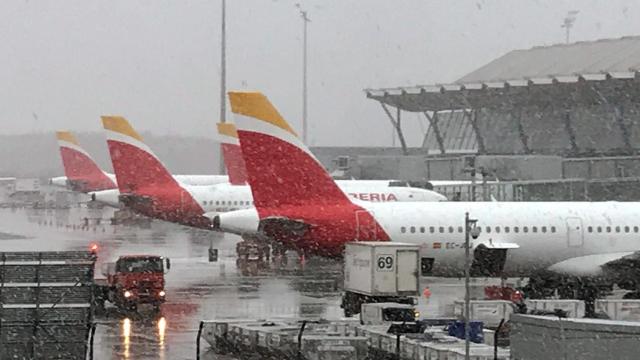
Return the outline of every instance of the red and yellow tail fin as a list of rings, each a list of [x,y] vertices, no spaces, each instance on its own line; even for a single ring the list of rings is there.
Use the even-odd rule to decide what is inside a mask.
[[[242,185],[248,183],[246,168],[241,149],[235,125],[232,123],[218,123],[217,127],[222,149],[225,166],[229,177],[229,182],[233,185]]]
[[[65,175],[69,183],[74,190],[85,192],[114,189],[118,186],[99,167],[89,154],[80,146],[74,134],[68,131],[57,131],[56,135],[63,164]]]
[[[155,188],[161,185],[166,188],[173,187],[181,188],[174,178],[125,118],[120,116],[102,116],[103,126],[106,132],[108,146],[120,193],[135,193],[140,189],[147,187]]]
[[[235,117],[235,122],[256,207],[260,208],[284,206],[311,205],[318,207],[325,205],[351,204],[351,202],[336,184],[324,167],[301,141],[291,127],[270,102],[261,92],[229,92],[231,107]]]

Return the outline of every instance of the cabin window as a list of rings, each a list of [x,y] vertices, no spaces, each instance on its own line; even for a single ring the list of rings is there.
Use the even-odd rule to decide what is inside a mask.
[[[445,231],[444,227],[439,227],[439,231],[440,233],[444,233]]]
[[[597,232],[600,233],[602,232],[602,227],[600,226],[597,227]]]
[[[629,226],[625,226],[624,229],[625,233],[629,233],[630,232],[630,228]]]
[[[551,226],[550,229],[552,233],[555,233],[556,231],[556,227],[555,226]]]
[[[402,226],[404,227],[401,227],[401,233],[406,233],[406,227]]]
[[[226,205],[226,201],[223,200],[221,203],[222,205]]]
[[[537,233],[537,229],[538,230],[536,226],[533,226],[532,228],[532,232],[535,233]]]
[[[589,233],[592,233],[593,231],[593,227],[592,226],[588,226],[588,228],[587,228]]]
[[[635,233],[638,233],[639,229],[639,227],[638,226],[634,226],[634,228],[633,228]]]
[[[219,201],[217,201],[216,200],[215,205],[219,205]]]
[[[500,233],[500,227],[498,226],[495,227],[495,232],[498,233]]]
[[[462,226],[459,226],[458,229],[458,233],[463,233],[464,231],[464,230]]]
[[[548,232],[547,231],[547,227],[546,226],[542,226],[541,228],[541,232],[544,233]]]
[[[450,226],[448,230],[449,230],[449,233],[453,233],[454,231],[454,227]]]
[[[528,227],[526,226],[523,227],[523,232],[526,233],[528,233]]]
[[[420,231],[421,233],[425,233],[425,227],[420,227]]]
[[[431,226],[429,229],[430,233],[435,233],[435,227]]]
[[[606,232],[609,233],[611,232],[611,227],[609,226],[606,227]]]
[[[620,226],[616,226],[615,229],[616,233],[619,233],[620,231]]]
[[[505,226],[504,231],[505,229],[505,233],[509,233],[510,231],[510,227],[509,226]]]
[[[515,233],[519,233],[519,229],[516,225],[516,227],[514,227],[514,231]]]
[[[489,226],[486,227],[486,232],[489,233],[491,233],[491,227]]]
[[[416,229],[414,226],[411,226],[410,228],[410,232],[413,233],[415,233]]]

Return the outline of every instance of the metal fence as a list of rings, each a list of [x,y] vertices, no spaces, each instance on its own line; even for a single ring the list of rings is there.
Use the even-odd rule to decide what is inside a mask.
[[[535,181],[501,182],[482,183],[459,185],[437,186],[433,189],[439,192],[452,201],[490,201],[494,200],[501,201],[640,201],[640,178],[612,178],[610,179],[570,179]]]
[[[88,252],[0,252],[0,359],[85,359],[89,348],[89,339],[93,326],[92,290],[95,256]]]

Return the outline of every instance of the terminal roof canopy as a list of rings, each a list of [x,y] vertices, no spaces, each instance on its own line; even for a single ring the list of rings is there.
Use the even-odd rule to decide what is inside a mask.
[[[565,95],[564,100],[575,102],[575,95],[571,94],[582,83],[589,82],[589,86],[604,87],[610,79],[626,82],[639,78],[637,74],[640,69],[640,36],[629,37],[535,47],[527,50],[514,50],[449,84],[420,85],[407,87],[372,89],[365,90],[368,97],[398,108],[404,111],[418,112],[500,106],[526,100],[533,93],[551,95],[552,101],[563,100],[557,92]],[[585,97],[585,101],[598,101],[599,95],[595,97]],[[633,86],[637,87],[637,81],[632,81]]]
[[[502,82],[519,79],[531,79],[584,74],[597,74],[634,72],[640,69],[640,36],[617,39],[608,39],[589,42],[582,42],[549,46],[540,46],[525,50],[514,50],[455,81],[461,84],[469,83]]]

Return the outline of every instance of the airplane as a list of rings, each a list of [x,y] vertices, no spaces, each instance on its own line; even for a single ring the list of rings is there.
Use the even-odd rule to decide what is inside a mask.
[[[65,176],[55,177],[50,179],[50,184],[63,187],[68,187],[72,190],[82,192],[96,191],[116,188],[115,176],[102,170],[92,158],[79,144],[74,134],[68,131],[57,131],[56,135],[63,164]]]
[[[68,187],[73,190],[86,193],[105,190],[117,189],[116,176],[101,169],[93,159],[79,144],[74,134],[68,131],[57,131],[56,134],[65,173],[65,176],[50,178],[49,183],[56,186],[64,187]],[[229,181],[228,176],[224,175],[174,175],[175,179],[180,182],[189,185],[211,185],[219,183],[224,183]]]
[[[175,179],[125,118],[118,116],[102,116],[102,122],[106,133],[108,146],[113,166],[117,179],[119,199],[128,207],[139,213],[150,217],[191,226],[210,229],[211,225],[209,217],[221,212],[253,207],[253,200],[249,186],[224,183],[207,186],[191,186],[181,183]],[[384,186],[365,183],[360,184],[357,180],[338,181],[341,191],[360,197],[366,197],[373,201],[446,201],[445,197],[435,192],[423,189],[404,187],[389,187],[387,181]],[[96,192],[95,197],[98,201],[105,192]],[[235,133],[227,131],[224,135],[233,137]],[[295,167],[297,163],[289,163],[288,166]],[[113,196],[117,193],[113,191],[109,195]],[[230,170],[234,166],[227,165]]]
[[[229,98],[254,200],[254,207],[216,215],[212,220],[214,228],[233,233],[260,233],[289,247],[310,254],[337,257],[341,256],[345,243],[353,241],[392,241],[417,244],[421,249],[421,268],[424,275],[458,276],[463,274],[465,261],[465,214],[477,219],[476,237],[471,243],[473,259],[472,274],[487,276],[528,276],[539,271],[548,271],[559,275],[591,278],[603,276],[640,296],[636,269],[640,255],[640,202],[442,202],[437,204],[425,202],[393,202],[379,203],[354,200],[344,194],[316,158],[298,138],[290,126],[261,92],[229,92]],[[296,163],[295,167],[285,164]]]

